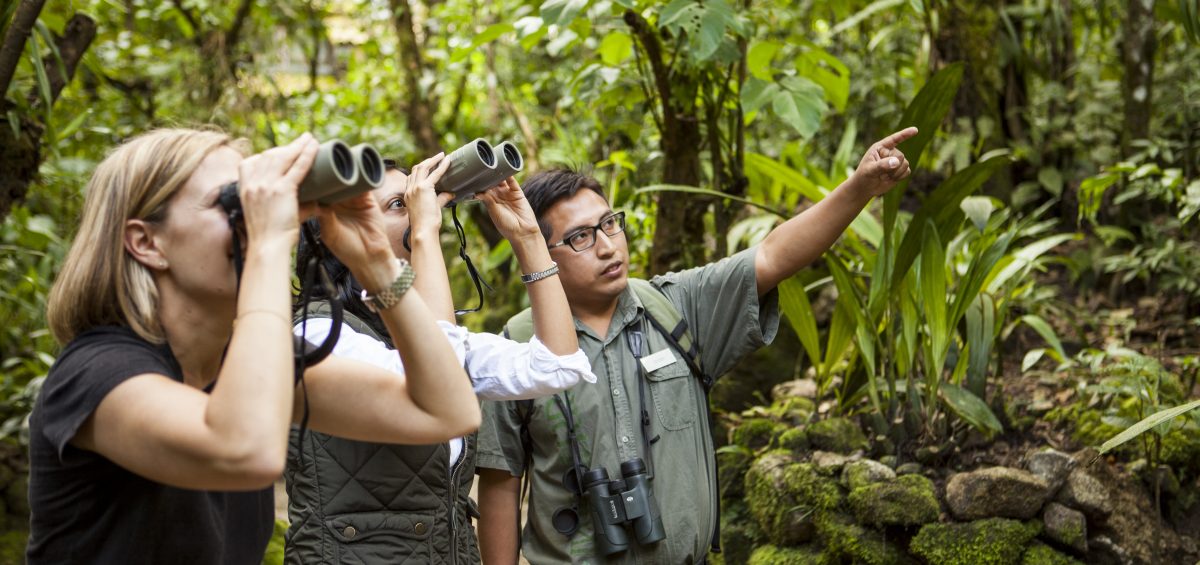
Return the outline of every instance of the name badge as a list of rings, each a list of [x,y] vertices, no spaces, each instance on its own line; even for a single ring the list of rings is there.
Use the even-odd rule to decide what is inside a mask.
[[[676,362],[676,358],[670,349],[664,349],[640,359],[646,371],[651,372]]]

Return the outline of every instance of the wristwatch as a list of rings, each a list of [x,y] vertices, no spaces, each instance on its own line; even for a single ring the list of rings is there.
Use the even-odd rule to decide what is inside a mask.
[[[557,263],[552,261],[550,267],[545,270],[528,274],[522,274],[520,278],[523,283],[527,284],[550,277],[558,273],[559,269]]]
[[[415,278],[415,272],[408,261],[403,259],[397,259],[400,271],[396,278],[376,295],[369,294],[365,288],[362,292],[361,297],[363,302],[371,312],[377,313],[390,308],[395,305],[412,285]]]

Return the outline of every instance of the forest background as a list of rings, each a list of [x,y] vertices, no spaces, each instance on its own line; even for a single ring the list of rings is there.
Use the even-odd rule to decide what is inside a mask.
[[[0,0],[0,410],[0,454],[20,476],[25,416],[59,348],[45,327],[44,300],[77,225],[86,179],[110,147],[156,126],[211,124],[248,139],[259,151],[311,130],[318,138],[370,143],[406,164],[479,137],[517,142],[531,172],[560,165],[590,170],[604,185],[615,208],[628,211],[633,273],[646,276],[714,260],[759,241],[774,226],[822,197],[848,175],[869,143],[903,126],[920,125],[922,134],[901,147],[915,166],[912,178],[867,209],[825,259],[780,287],[787,326],[778,343],[714,391],[713,403],[734,427],[780,383],[802,376],[816,385],[814,419],[851,415],[892,454],[942,453],[973,435],[995,440],[1049,422],[1077,445],[1097,445],[1151,414],[1194,398],[1200,342],[1200,21],[1196,0],[879,0],[875,1],[635,0],[311,0],[307,1],[111,0],[62,1]],[[464,318],[471,328],[494,331],[524,303],[510,250],[477,206],[465,205],[467,246],[491,287],[483,312]],[[458,305],[474,303],[474,292],[451,229],[444,238]],[[1200,438],[1200,415],[1182,410],[1183,416],[1156,423],[1153,435]],[[1133,458],[1163,459],[1143,438]]]

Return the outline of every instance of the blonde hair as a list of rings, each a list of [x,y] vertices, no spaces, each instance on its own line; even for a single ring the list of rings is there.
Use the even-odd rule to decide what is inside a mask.
[[[63,345],[82,332],[98,326],[111,325],[127,326],[151,343],[164,343],[165,337],[158,315],[158,291],[150,271],[126,252],[124,238],[126,221],[140,219],[155,223],[165,221],[169,200],[189,179],[205,158],[216,149],[226,146],[245,153],[244,143],[219,131],[184,129],[159,129],[142,134],[115,148],[96,168],[87,186],[80,227],[51,290],[47,302],[47,317],[53,336]]]

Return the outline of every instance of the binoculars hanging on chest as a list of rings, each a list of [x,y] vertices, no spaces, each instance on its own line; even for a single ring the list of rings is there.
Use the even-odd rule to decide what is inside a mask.
[[[385,171],[384,160],[376,149],[367,143],[351,147],[338,139],[321,144],[310,170],[298,187],[298,195],[300,203],[315,202],[330,204],[382,187]],[[435,191],[453,193],[455,203],[498,184],[523,169],[523,158],[516,146],[506,141],[494,147],[480,137],[449,153],[450,166],[435,186]],[[241,205],[236,181],[221,188],[219,203],[230,213],[240,211]]]
[[[658,505],[648,481],[645,464],[641,458],[636,457],[621,463],[621,479],[609,480],[606,468],[599,467],[586,471],[583,475],[582,483],[592,510],[595,547],[606,557],[626,550],[630,542],[626,526],[631,528],[638,545],[649,545],[665,539],[666,535]]]

